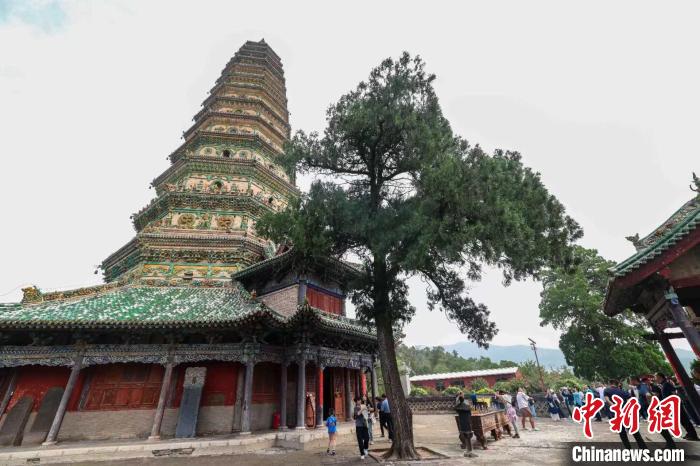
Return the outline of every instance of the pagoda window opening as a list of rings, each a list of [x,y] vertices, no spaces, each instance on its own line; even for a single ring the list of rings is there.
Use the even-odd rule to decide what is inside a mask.
[[[231,154],[231,151],[227,149],[223,151],[223,157],[228,158],[230,158]]]

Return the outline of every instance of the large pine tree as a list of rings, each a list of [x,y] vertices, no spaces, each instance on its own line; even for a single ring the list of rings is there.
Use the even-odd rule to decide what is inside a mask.
[[[298,132],[286,149],[285,163],[289,169],[322,175],[302,198],[292,203],[286,211],[260,219],[257,226],[260,233],[277,241],[288,241],[307,257],[352,255],[362,261],[365,273],[353,286],[351,298],[359,318],[376,328],[381,366],[395,429],[395,439],[388,457],[415,458],[410,410],[402,393],[395,353],[396,329],[411,319],[416,310],[407,299],[407,278],[418,275],[427,283],[429,309],[440,309],[472,340],[485,347],[497,331],[485,305],[474,302],[466,293],[464,280],[479,280],[483,263],[502,268],[506,282],[536,275],[544,266],[568,263],[572,241],[582,235],[578,224],[564,213],[564,208],[544,187],[538,175],[522,165],[519,153],[498,151],[491,155],[455,136],[443,115],[432,85],[435,76],[425,73],[423,60],[404,54],[397,60],[385,59],[368,78],[327,110],[327,128],[322,136]]]

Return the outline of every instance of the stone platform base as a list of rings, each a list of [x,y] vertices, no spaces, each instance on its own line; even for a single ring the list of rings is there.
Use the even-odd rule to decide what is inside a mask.
[[[80,462],[93,462],[162,457],[190,457],[228,455],[248,453],[273,448],[283,448],[299,450],[323,447],[327,441],[327,434],[325,429],[314,430],[294,430],[214,437],[207,438],[151,440],[76,442],[67,442],[45,447],[16,448],[4,448],[0,450],[0,465],[50,464]],[[350,423],[338,425],[338,435],[343,436],[354,432]]]

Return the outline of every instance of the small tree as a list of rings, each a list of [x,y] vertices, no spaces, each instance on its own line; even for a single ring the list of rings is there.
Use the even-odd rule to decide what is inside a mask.
[[[387,59],[371,72],[369,77],[327,110],[327,128],[322,136],[297,132],[280,161],[287,169],[327,176],[326,181],[315,180],[308,194],[290,203],[289,208],[278,215],[267,215],[257,223],[259,234],[278,242],[289,242],[308,259],[349,254],[362,262],[362,277],[352,284],[351,298],[359,319],[376,328],[379,357],[394,424],[394,440],[387,457],[405,459],[418,458],[413,442],[411,413],[402,391],[396,355],[396,331],[416,313],[408,298],[407,278],[418,275],[427,283],[428,308],[441,310],[472,340],[485,347],[496,332],[486,307],[467,296],[464,279],[479,280],[483,263],[502,268],[505,283],[536,275],[546,265],[567,263],[570,257],[570,243],[582,234],[578,225],[565,214],[563,206],[545,189],[538,175],[522,165],[519,153],[497,150],[492,156],[455,136],[442,112],[432,85],[435,76],[425,73],[423,60],[404,54],[397,61]]]
[[[485,388],[489,388],[489,384],[488,383],[485,379],[481,378],[477,378],[473,380],[472,379],[470,387],[472,391],[476,392],[477,391]]]

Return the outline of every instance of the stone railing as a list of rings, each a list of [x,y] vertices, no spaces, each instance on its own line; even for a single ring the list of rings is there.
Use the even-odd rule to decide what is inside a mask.
[[[454,396],[413,396],[407,398],[409,406],[414,414],[429,414],[452,413],[454,412],[455,398]]]
[[[411,409],[414,414],[437,414],[454,413],[455,397],[438,395],[439,396],[415,396],[406,398]],[[537,416],[549,416],[548,409],[544,394],[531,394],[535,401],[535,405]],[[566,408],[563,408],[563,409],[566,414]]]

